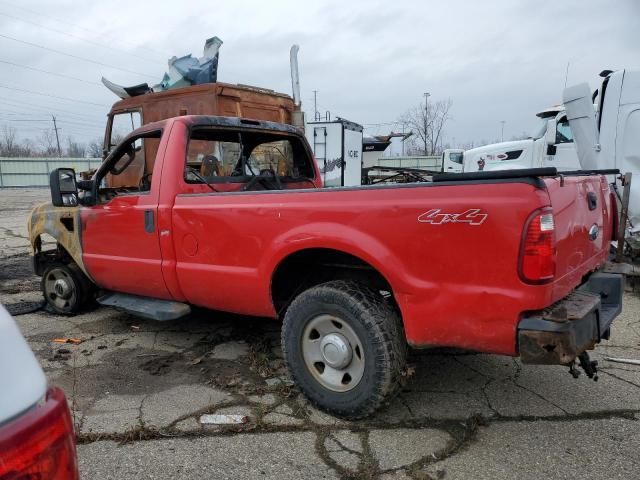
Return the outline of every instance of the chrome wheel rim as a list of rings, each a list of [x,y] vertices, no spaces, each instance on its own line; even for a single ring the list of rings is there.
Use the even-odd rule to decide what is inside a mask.
[[[345,321],[332,315],[324,314],[313,318],[304,329],[302,341],[302,352],[305,364],[309,372],[323,387],[336,392],[348,392],[357,386],[363,377],[365,365],[364,350],[357,334]]]
[[[77,296],[77,292],[73,278],[64,270],[56,268],[48,272],[44,280],[45,294],[47,300],[57,308],[63,311],[67,310],[76,302]]]

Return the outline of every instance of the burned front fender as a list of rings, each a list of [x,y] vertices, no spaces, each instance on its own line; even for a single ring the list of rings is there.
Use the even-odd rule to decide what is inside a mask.
[[[37,206],[32,210],[28,222],[28,232],[34,258],[36,273],[41,274],[39,266],[48,259],[53,258],[57,255],[66,254],[79,266],[84,273],[88,275],[82,259],[81,226],[80,207],[57,207],[48,202]],[[47,234],[57,241],[56,252],[45,251],[41,236]]]

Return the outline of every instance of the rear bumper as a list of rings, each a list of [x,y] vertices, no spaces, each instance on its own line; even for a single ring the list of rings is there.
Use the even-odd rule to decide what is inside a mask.
[[[580,353],[594,348],[596,343],[609,338],[611,324],[621,311],[624,279],[622,274],[597,272],[591,275],[587,281],[562,300],[543,311],[533,313],[523,318],[518,324],[518,350],[523,363],[534,364],[571,364]]]

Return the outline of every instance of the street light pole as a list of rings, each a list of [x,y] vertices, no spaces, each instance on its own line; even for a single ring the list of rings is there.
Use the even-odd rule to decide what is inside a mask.
[[[314,121],[318,121],[319,119],[319,114],[317,108],[317,96],[318,90],[313,90],[314,96]]]
[[[503,119],[501,122],[500,120],[501,126],[501,141],[504,142],[504,126],[505,122]]]
[[[425,108],[424,129],[424,151],[425,156],[428,155],[427,145],[428,131],[428,99],[430,95],[429,91],[424,93],[425,99]]]

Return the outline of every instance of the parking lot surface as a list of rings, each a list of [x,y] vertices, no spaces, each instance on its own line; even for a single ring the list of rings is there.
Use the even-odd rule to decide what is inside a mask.
[[[281,479],[316,478],[447,479],[640,478],[640,367],[606,361],[607,356],[640,359],[640,295],[626,291],[623,314],[615,322],[611,340],[597,347],[592,357],[600,363],[599,381],[571,377],[565,367],[521,365],[518,359],[460,351],[430,350],[413,352],[410,359],[413,373],[399,396],[370,419],[354,422],[339,420],[313,408],[289,381],[281,357],[278,322],[198,310],[185,320],[153,323],[103,306],[74,317],[58,317],[42,309],[15,317],[51,382],[65,390],[77,430],[80,467],[83,479],[225,479],[248,478]],[[49,197],[47,189],[0,189],[0,302],[11,306],[40,301],[39,278],[32,274],[25,220],[31,207]],[[202,414],[225,414],[247,416],[245,423],[226,425],[201,424]],[[54,343],[56,338],[78,338],[79,345]]]

